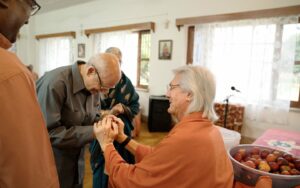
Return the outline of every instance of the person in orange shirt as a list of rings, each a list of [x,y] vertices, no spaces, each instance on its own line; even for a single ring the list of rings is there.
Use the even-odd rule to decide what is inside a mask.
[[[28,23],[29,18],[38,11],[40,7],[35,0],[0,0],[0,93],[0,188],[59,188],[59,183],[53,153],[51,147],[50,141],[43,116],[39,106],[35,90],[35,84],[31,74],[24,64],[23,65],[16,55],[7,50],[16,40],[20,28],[26,23]]]
[[[126,136],[123,131],[123,122],[114,116],[109,116],[94,125],[94,132],[101,147],[104,152],[106,173],[109,175],[109,186],[114,188],[119,187],[142,188],[150,187],[161,188],[177,187],[184,188],[198,187],[209,188],[233,188],[233,170],[231,162],[227,155],[222,137],[217,127],[214,126],[212,122],[217,119],[214,110],[213,105],[216,87],[214,78],[210,71],[202,67],[196,66],[184,66],[174,70],[175,75],[168,86],[167,97],[169,98],[170,104],[168,111],[176,121],[176,124],[166,137],[155,147],[150,147],[140,144]],[[131,152],[135,156],[136,164],[129,164],[124,161],[117,152],[112,143],[114,138]]]

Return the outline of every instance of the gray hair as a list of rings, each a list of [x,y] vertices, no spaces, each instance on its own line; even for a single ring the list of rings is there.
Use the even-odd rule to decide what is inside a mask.
[[[110,48],[106,49],[106,51],[104,52],[109,53],[116,55],[119,59],[119,61],[121,61],[122,55],[122,53],[120,49],[116,47],[108,47]]]
[[[190,93],[192,97],[191,102],[187,110],[187,114],[195,112],[202,112],[204,117],[205,117],[212,121],[216,121],[218,118],[215,112],[214,107],[214,101],[216,90],[216,85],[214,77],[212,73],[207,69],[203,67],[199,66],[194,66],[189,65],[183,66],[172,71],[181,78],[179,82],[181,88],[185,91]]]
[[[100,53],[93,55],[88,61],[86,64],[88,65],[92,65],[94,66],[99,70],[104,69],[106,67],[104,62],[103,64],[102,62],[104,61],[101,56],[101,53]]]

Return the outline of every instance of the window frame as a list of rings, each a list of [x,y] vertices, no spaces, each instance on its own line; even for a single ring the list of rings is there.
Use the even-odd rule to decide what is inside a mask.
[[[289,7],[279,8],[274,9],[270,9],[254,11],[234,13],[230,14],[226,14],[206,16],[188,18],[176,19],[176,25],[180,31],[180,27],[184,26],[184,24],[187,24],[188,29],[187,30],[187,53],[186,64],[193,64],[194,39],[195,25],[195,24],[215,22],[218,21],[223,21],[221,22],[236,20],[250,19],[271,17],[280,16],[286,16],[291,15],[300,14],[300,6],[293,6]],[[300,109],[300,85],[299,87],[299,94],[298,101],[290,101],[290,108],[295,108]],[[300,61],[295,61],[295,65],[300,65]],[[300,16],[298,22],[299,24],[300,22]]]
[[[290,101],[290,108],[299,108],[300,110],[300,87],[299,90],[298,101]],[[295,61],[295,65],[300,65],[300,61]]]
[[[142,35],[145,34],[151,34],[151,31],[149,30],[142,30],[144,31],[139,31],[138,34],[139,35],[138,40],[138,51],[137,68],[137,80],[136,87],[139,88],[144,89],[148,89],[149,85],[144,85],[140,83],[141,81],[141,64],[143,60],[147,60],[149,65],[150,59],[151,58],[145,59],[143,59],[141,58],[142,54],[141,56],[142,50]]]

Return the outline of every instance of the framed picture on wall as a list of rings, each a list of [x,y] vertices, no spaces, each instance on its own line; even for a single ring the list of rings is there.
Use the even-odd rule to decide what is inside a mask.
[[[172,40],[159,40],[159,59],[166,60],[170,60],[172,56]]]
[[[85,58],[85,44],[81,43],[79,44],[78,45],[78,58]]]

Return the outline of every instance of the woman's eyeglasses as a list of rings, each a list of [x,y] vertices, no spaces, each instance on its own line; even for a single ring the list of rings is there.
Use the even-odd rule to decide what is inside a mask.
[[[180,86],[180,84],[168,84],[167,87],[167,91],[171,91],[171,90],[175,89],[175,88]]]

